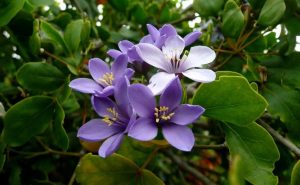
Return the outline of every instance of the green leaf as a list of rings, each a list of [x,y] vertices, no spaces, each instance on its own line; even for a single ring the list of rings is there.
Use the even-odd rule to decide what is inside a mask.
[[[242,168],[243,168],[240,156],[239,155],[235,155],[237,156],[234,156],[232,161],[231,162],[229,172],[229,184],[232,185],[245,185],[245,181],[244,180],[241,171],[242,173]]]
[[[87,154],[82,158],[77,167],[76,171],[76,175],[78,183],[85,185],[99,185],[97,184],[106,185],[164,185],[164,183],[150,171],[145,169],[140,170],[138,166],[130,160],[122,156],[117,154],[113,154],[113,155],[105,159],[95,155]]]
[[[199,13],[202,18],[202,16],[205,17],[214,16],[218,15],[218,12],[221,11],[222,8],[224,3],[224,0],[208,0],[210,1],[204,0],[194,0],[193,3],[193,8]]]
[[[267,105],[267,103],[265,99],[253,89],[245,78],[240,76],[220,76],[219,80],[215,80],[214,82],[206,84],[202,84],[197,90],[193,98],[193,104],[202,105],[206,110],[204,114],[205,116],[216,119],[221,121],[233,123],[239,125],[246,125],[256,120],[264,111]]]
[[[291,180],[291,185],[299,185],[300,183],[300,159],[294,166],[292,171]]]
[[[55,2],[52,0],[28,0],[32,5],[39,6],[48,6],[53,4]]]
[[[11,20],[22,8],[24,4],[25,0],[2,0],[0,3],[0,27],[8,24]]]
[[[53,120],[52,130],[53,136],[54,144],[64,150],[67,150],[69,143],[69,139],[67,134],[63,126],[65,114],[63,109],[60,104],[56,104],[54,117]]]
[[[222,33],[226,36],[234,38],[237,38],[240,34],[243,28],[245,23],[244,16],[239,6],[233,0],[229,0],[225,5],[225,7],[222,18],[223,22],[222,25]]]
[[[83,20],[81,19],[73,21],[71,21],[67,26],[64,35],[64,39],[67,46],[72,53],[76,52],[79,46],[81,40],[81,36],[83,25]]]
[[[65,43],[61,33],[57,30],[59,30],[55,25],[48,23],[44,21],[41,21],[41,29],[50,40],[52,40],[61,46],[63,50],[68,51],[68,49]]]
[[[20,146],[24,144],[34,136],[40,134],[45,131],[52,121],[53,115],[54,109],[55,111],[56,101],[50,97],[44,96],[34,96],[25,99],[12,106],[7,112],[4,118],[4,141],[9,145],[13,147]]]
[[[261,11],[258,19],[258,23],[265,26],[274,26],[281,18],[284,14],[286,7],[284,0],[267,0],[264,5]]]
[[[6,112],[4,107],[2,103],[0,101],[0,117],[4,117],[4,116]]]
[[[30,62],[25,64],[18,70],[17,75],[17,79],[20,84],[26,88],[31,90],[52,91],[59,88],[61,86],[65,83],[66,79],[66,78],[62,72],[55,67],[47,63],[41,62]]]
[[[241,156],[240,165],[243,166],[239,168],[241,174],[246,180],[255,185],[276,185],[278,181],[277,177],[273,175],[274,164],[279,158],[279,152],[275,143],[273,139],[265,129],[255,123],[251,123],[246,126],[239,126],[232,124],[222,124],[222,127],[225,133],[225,138],[229,148],[230,155],[235,156]]]
[[[286,124],[286,126],[288,130],[288,136],[295,141],[297,141],[297,144],[300,144],[299,134],[300,132],[300,113],[299,115],[300,106],[299,101],[300,103],[300,91],[295,89],[293,89],[287,86],[281,86],[274,83],[268,83],[262,88],[263,92],[262,93],[269,103],[268,110],[272,115],[279,116],[281,121]]]

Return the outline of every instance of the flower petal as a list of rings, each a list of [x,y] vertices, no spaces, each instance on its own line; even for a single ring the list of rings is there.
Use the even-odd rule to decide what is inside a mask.
[[[132,60],[142,60],[138,54],[136,50],[136,46],[134,46],[128,50],[127,53],[128,57]]]
[[[109,125],[100,119],[93,119],[91,120],[80,127],[76,136],[83,140],[94,142],[95,141],[99,141],[119,132],[122,132],[122,128],[116,125],[107,126]]]
[[[141,84],[132,84],[128,89],[128,94],[129,100],[133,108],[137,114],[141,117],[153,117],[154,115],[154,110],[156,105],[156,101],[154,96],[149,88]]]
[[[105,87],[102,91],[96,91],[94,95],[98,97],[107,97],[113,94],[114,92],[114,86],[109,86]]]
[[[119,42],[118,45],[118,46],[122,52],[123,53],[127,53],[127,52],[130,48],[134,46],[135,45],[131,42],[127,40],[123,40]]]
[[[103,75],[110,72],[110,69],[108,65],[102,60],[98,58],[93,58],[89,60],[89,66],[88,64],[89,70],[89,71],[91,75],[95,81],[101,83],[100,79],[104,76]]]
[[[155,41],[154,45],[159,48],[163,48],[162,47],[164,44],[167,38],[168,38],[167,35],[163,35],[161,36]]]
[[[169,84],[175,77],[175,74],[171,73],[172,74],[164,72],[160,72],[155,74],[150,78],[149,82],[151,83],[148,86],[154,95],[158,95],[162,93],[162,92]]]
[[[198,67],[202,67],[203,64],[207,64],[213,62],[214,58],[215,60],[216,55],[214,51],[208,47],[204,46],[196,46],[191,48],[189,53],[185,61],[182,63],[181,67],[182,69],[180,70],[184,71],[191,68]]]
[[[174,35],[167,38],[165,42],[163,47],[162,48],[163,54],[168,55],[166,56],[170,59],[174,58],[175,55],[177,60],[178,59],[179,59],[182,52],[183,52],[185,45],[185,43],[183,39],[178,35]]]
[[[135,121],[135,122],[131,127],[129,130],[128,135],[129,136],[135,139],[142,141],[146,141],[151,140],[156,137],[157,133],[158,133],[158,129],[155,122],[154,123],[153,119],[145,118],[140,118]]]
[[[201,34],[201,32],[199,31],[194,31],[188,34],[183,38],[185,42],[185,46],[187,46],[191,44],[197,40]]]
[[[88,93],[92,94],[96,92],[97,91],[102,91],[102,86],[101,88],[100,84],[96,83],[94,80],[86,78],[78,78],[73,80],[72,80],[69,85],[69,87],[77,91],[84,93]]]
[[[129,101],[128,94],[128,90],[129,82],[127,78],[125,77],[121,78],[120,79],[115,86],[114,91],[114,95],[116,102],[117,105],[119,109],[123,114],[125,116],[129,119],[132,113],[132,109]]]
[[[99,116],[103,117],[107,116],[114,117],[111,112],[108,111],[108,109],[112,108],[116,109],[116,106],[114,102],[108,98],[106,97],[98,97],[94,96],[91,98],[93,107],[96,112]]]
[[[154,42],[150,34],[147,35],[143,37],[142,38],[140,41],[140,43],[145,43],[154,44]]]
[[[167,71],[167,72],[171,70],[170,62],[166,60],[166,59],[162,51],[153,45],[146,43],[140,43],[142,44],[138,44],[136,50],[140,57],[147,63],[157,68]]]
[[[149,24],[147,24],[147,28],[149,33],[150,33],[152,40],[155,41],[159,38],[160,34],[160,33],[153,25]]]
[[[115,135],[114,135],[105,140],[101,146],[98,152],[98,153],[101,157],[106,158],[108,156],[109,156],[115,152],[119,148],[122,141],[124,137],[124,133],[120,133]]]
[[[112,64],[111,70],[113,74],[115,80],[118,80],[119,78],[124,76],[125,70],[127,67],[128,61],[128,57],[125,55],[123,54],[117,57],[117,58]]]
[[[135,72],[133,69],[129,68],[128,67],[125,71],[125,76],[129,79],[131,79]]]
[[[197,82],[202,82],[206,83],[214,81],[216,77],[216,73],[214,71],[207,69],[191,69],[189,70],[188,70],[184,72],[182,72],[183,75]]]
[[[175,28],[170,24],[164,24],[166,25],[162,25],[164,26],[160,29],[159,30],[161,36],[164,35],[166,35],[168,37],[175,35],[177,35],[177,32]]]
[[[191,129],[185,126],[178,125],[170,123],[168,123],[162,127],[162,132],[164,137],[171,145],[180,150],[185,151],[191,151],[192,147],[194,146],[195,140],[193,133]]]
[[[109,49],[111,50],[108,50],[107,54],[113,58],[115,59],[120,55],[123,53],[118,50],[114,49]]]
[[[205,109],[202,107],[198,105],[194,105],[185,104],[181,105],[175,109],[174,114],[172,117],[170,121],[176,124],[181,125],[187,125],[194,122],[195,121],[204,113]]]
[[[162,93],[160,99],[160,106],[165,106],[169,108],[169,111],[171,111],[179,105],[181,101],[182,95],[182,89],[180,81],[178,77],[175,77],[175,79],[173,79]]]

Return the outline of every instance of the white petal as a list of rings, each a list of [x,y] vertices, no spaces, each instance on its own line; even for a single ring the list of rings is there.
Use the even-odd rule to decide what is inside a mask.
[[[154,95],[158,95],[162,93],[162,92],[169,84],[175,77],[175,74],[172,74],[164,72],[161,72],[157,73],[150,78],[150,84],[148,86]]]
[[[207,69],[191,69],[189,70],[188,70],[184,72],[182,72],[183,75],[197,82],[202,82],[206,83],[214,81],[216,77],[216,73],[214,71]]]
[[[154,45],[146,43],[140,43],[139,45],[138,43],[136,50],[140,57],[147,63],[157,68],[167,71],[167,72],[171,70],[171,66],[169,61],[167,61],[164,55],[161,50],[154,46]]]
[[[168,37],[162,49],[164,54],[168,56],[171,60],[175,55],[178,60],[180,56],[184,49],[185,45],[185,41],[178,35],[176,35]]]
[[[214,51],[208,47],[204,46],[196,46],[191,48],[186,60],[181,64],[182,71],[184,71],[188,69],[196,67],[200,67],[204,64],[207,64],[213,62],[214,58],[215,60],[216,55]]]

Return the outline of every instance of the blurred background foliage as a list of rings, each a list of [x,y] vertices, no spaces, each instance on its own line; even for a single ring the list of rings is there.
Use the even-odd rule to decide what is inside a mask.
[[[118,170],[117,161],[124,171],[133,169],[133,173],[127,176],[121,175],[114,177],[113,171],[110,178],[120,179],[115,184],[122,183],[133,178],[138,167],[142,166],[150,153],[156,148],[154,143],[139,143],[126,138],[118,154],[107,160],[89,155],[82,158],[82,165],[75,170],[80,159],[85,153],[98,151],[99,143],[89,143],[77,140],[76,133],[81,125],[96,116],[91,108],[89,96],[71,91],[68,85],[71,79],[81,76],[89,76],[86,64],[91,57],[98,57],[110,61],[106,52],[110,48],[117,48],[118,41],[126,39],[137,43],[141,37],[147,34],[146,24],[150,23],[158,27],[168,23],[174,25],[180,35],[185,35],[197,28],[203,34],[194,45],[205,45],[214,49],[218,55],[211,68],[216,71],[231,71],[240,73],[225,74],[225,76],[243,76],[249,81],[234,79],[218,93],[218,101],[226,102],[231,93],[228,89],[239,92],[238,97],[250,96],[248,92],[237,89],[233,84],[245,84],[259,92],[268,102],[267,110],[258,121],[266,130],[254,123],[242,129],[238,125],[227,126],[224,122],[241,122],[238,117],[254,107],[250,100],[244,109],[233,110],[229,113],[223,112],[221,116],[207,111],[207,117],[216,119],[202,119],[193,126],[197,144],[191,153],[184,153],[170,149],[159,152],[147,166],[154,174],[147,170],[140,169],[144,181],[140,180],[139,184],[164,184],[171,185],[184,184],[188,185],[221,184],[239,185],[252,183],[257,185],[288,184],[299,185],[299,160],[300,131],[300,0],[196,0],[192,1],[166,0],[70,0],[61,1],[47,0],[0,0],[0,129],[2,130],[0,148],[1,184],[78,184],[94,184],[87,178],[94,179],[84,170],[92,167],[102,175],[107,170]],[[202,100],[214,95],[213,87],[201,86],[210,93],[195,95],[193,102],[210,106],[213,102]],[[137,72],[136,81],[147,78],[143,73]],[[109,174],[94,180],[106,179],[105,183],[110,184]],[[274,162],[279,158],[277,147],[280,153],[280,158],[275,164],[274,177],[272,173]],[[242,170],[250,170],[253,176],[244,175]],[[266,165],[268,173],[268,178],[263,174]],[[226,79],[221,77],[219,82],[226,84]],[[267,131],[276,139],[276,146]],[[222,119],[222,115],[228,118],[229,114],[234,118]],[[277,139],[278,135],[284,136],[283,140]],[[189,90],[194,92],[195,84]],[[193,95],[188,94],[188,102]],[[258,117],[254,115],[253,122]],[[260,159],[261,155],[266,158]]]

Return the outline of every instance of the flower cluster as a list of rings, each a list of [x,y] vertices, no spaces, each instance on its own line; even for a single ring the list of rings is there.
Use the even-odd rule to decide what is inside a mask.
[[[214,72],[208,69],[201,69],[203,65],[212,62],[215,57],[214,51],[207,47],[203,46],[199,46],[191,47],[190,52],[184,52],[184,48],[198,39],[201,33],[198,31],[194,31],[183,38],[177,34],[176,29],[171,25],[168,24],[157,30],[153,25],[147,25],[149,34],[143,37],[137,45],[127,40],[120,41],[118,45],[120,50],[110,49],[107,54],[114,59],[111,67],[101,59],[96,58],[90,59],[88,66],[92,79],[86,78],[80,78],[72,80],[69,86],[73,89],[80,92],[91,94],[91,99],[93,108],[100,118],[91,120],[80,127],[77,135],[80,139],[93,142],[105,140],[102,144],[99,150],[100,157],[106,157],[110,155],[118,149],[125,135],[140,141],[148,141],[154,139],[160,130],[169,144],[182,151],[191,151],[195,141],[192,130],[188,126],[199,118],[204,113],[204,108],[198,105],[181,104],[182,96],[182,88],[180,79],[184,76],[197,82],[210,82],[214,80],[216,76]],[[138,83],[130,84],[131,77],[134,75],[134,70],[128,67],[128,62],[132,66],[138,65],[143,63],[158,68],[158,72],[150,78],[148,86]]]

